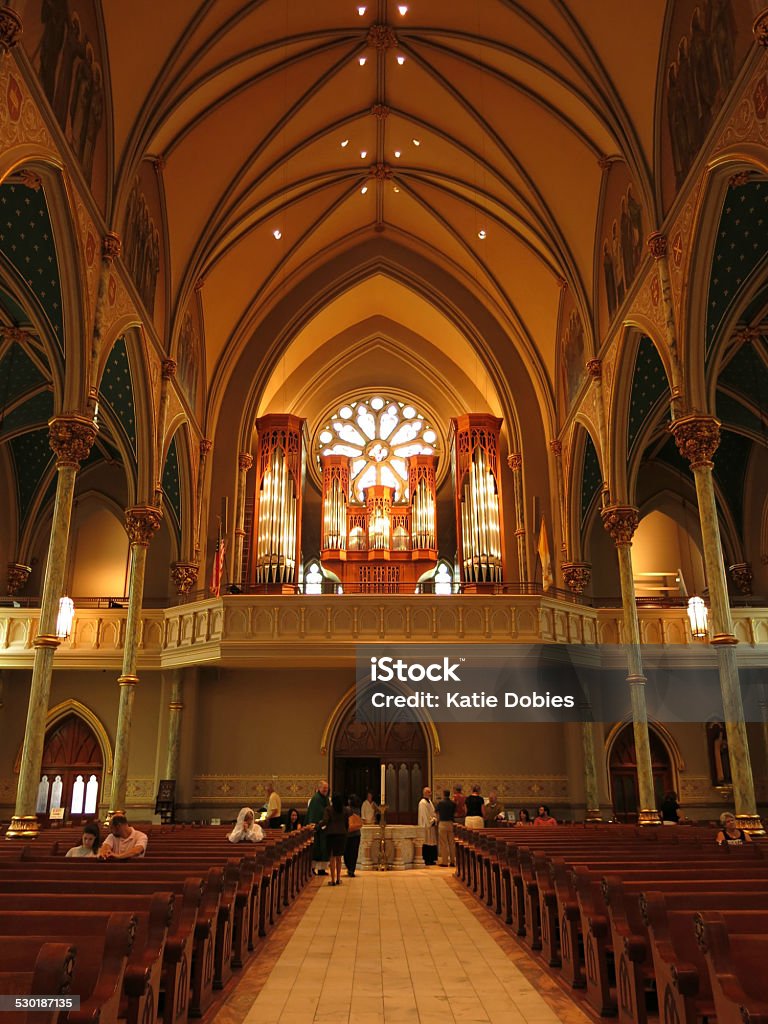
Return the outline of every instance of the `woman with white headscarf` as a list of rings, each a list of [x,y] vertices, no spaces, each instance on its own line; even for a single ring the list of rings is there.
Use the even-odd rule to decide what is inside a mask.
[[[261,842],[264,838],[264,834],[259,824],[254,821],[254,812],[252,808],[248,807],[243,807],[240,811],[234,827],[232,831],[227,837],[230,843],[251,842]]]

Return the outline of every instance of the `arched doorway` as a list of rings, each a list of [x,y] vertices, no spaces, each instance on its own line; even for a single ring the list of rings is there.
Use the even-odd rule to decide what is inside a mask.
[[[639,804],[637,762],[633,726],[631,722],[625,725],[616,736],[610,750],[609,769],[614,816],[618,822],[636,823]],[[649,726],[650,749],[656,805],[658,808],[665,794],[674,788],[674,776],[669,751],[653,727]]]
[[[412,722],[355,721],[355,703],[353,699],[335,733],[331,751],[331,790],[347,796],[353,792],[363,800],[368,790],[372,791],[377,802],[381,802],[381,765],[385,765],[386,783],[387,822],[394,824],[412,824],[416,822],[418,805],[423,787],[429,783],[429,758],[425,731],[421,724]]]
[[[50,819],[52,811],[63,808],[65,819],[77,822],[96,816],[104,771],[103,753],[97,734],[81,716],[73,711],[53,722],[46,733],[36,811],[38,816],[46,821]]]

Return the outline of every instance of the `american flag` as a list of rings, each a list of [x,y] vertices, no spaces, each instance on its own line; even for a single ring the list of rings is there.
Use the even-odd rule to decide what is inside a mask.
[[[210,587],[211,596],[219,597],[220,593],[224,563],[226,544],[226,540],[219,535],[214,554]]]

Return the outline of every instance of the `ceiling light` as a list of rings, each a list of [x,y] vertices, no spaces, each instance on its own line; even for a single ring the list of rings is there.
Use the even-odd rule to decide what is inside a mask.
[[[478,233],[478,238],[482,240],[486,239],[486,231],[482,228]]]
[[[366,194],[368,190],[368,186],[363,186],[361,189],[361,194],[365,195]]]
[[[365,65],[368,57],[362,56],[358,58],[359,65],[361,66],[361,67]]]
[[[363,17],[366,11],[366,7],[364,6],[358,6],[357,8],[357,12],[359,16]]]
[[[400,56],[397,56],[397,63],[402,66],[405,62],[406,57],[402,55],[398,55]]]
[[[347,147],[349,143],[349,139],[344,139],[340,144],[342,148],[343,148]]]
[[[361,159],[365,159],[367,155],[367,151],[366,150],[362,150],[360,153],[360,155]]]
[[[405,16],[406,12],[407,14],[408,9],[407,5],[399,5],[398,8],[398,12],[399,12],[401,16]]]
[[[393,190],[395,193],[399,193],[400,191],[399,187],[395,186],[394,186]]]
[[[274,229],[273,231],[273,235],[276,240],[278,240],[282,237],[282,233],[280,229]]]
[[[411,140],[414,146],[419,147],[421,144],[421,140],[415,138]]]
[[[396,158],[400,158],[401,154],[401,152],[400,150],[396,150],[394,151],[394,155]]]

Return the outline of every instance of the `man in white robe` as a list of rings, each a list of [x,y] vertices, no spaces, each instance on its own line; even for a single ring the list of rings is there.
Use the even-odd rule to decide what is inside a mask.
[[[435,807],[431,799],[431,790],[428,786],[423,791],[423,797],[418,806],[418,816],[417,825],[424,830],[424,835],[422,851],[425,866],[432,866],[436,864],[438,851],[437,846],[437,816]]]

